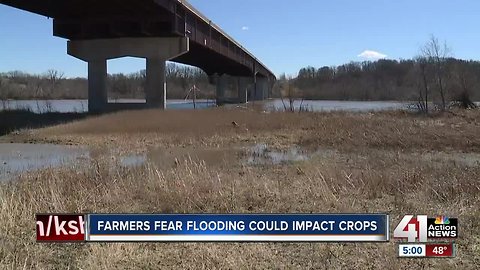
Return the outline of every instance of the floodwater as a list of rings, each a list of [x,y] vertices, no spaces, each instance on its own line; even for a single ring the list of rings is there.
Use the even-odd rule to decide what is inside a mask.
[[[187,162],[203,163],[209,167],[230,167],[234,162],[238,162],[238,157],[241,149],[233,148],[197,148],[199,147],[171,148],[168,149],[159,147],[149,149],[145,154],[137,154],[124,156],[119,159],[119,164],[125,167],[136,167],[146,165],[147,163],[155,166],[160,169],[170,169],[176,166],[178,166]]]
[[[0,143],[0,181],[5,181],[21,173],[28,171],[32,171],[45,168],[58,167],[73,162],[81,160],[88,156],[88,152],[85,148],[56,145],[42,144],[12,144]]]
[[[135,168],[150,164],[164,171],[185,164],[189,167],[192,161],[198,164],[203,163],[206,167],[227,168],[237,165],[257,166],[290,164],[309,160],[313,158],[321,158],[330,159],[339,155],[335,150],[323,149],[311,151],[295,146],[280,150],[263,143],[258,144],[238,146],[229,148],[200,148],[196,147],[176,148],[151,148],[146,153],[127,155],[116,158],[112,154],[112,161],[110,165],[112,169],[119,165],[128,168]],[[22,173],[47,168],[54,168],[84,163],[91,159],[92,153],[85,147],[42,144],[12,144],[0,143],[0,181],[7,181]],[[411,158],[415,160],[425,161],[434,166],[443,166],[445,161],[459,166],[472,167],[480,166],[480,154],[473,153],[469,154],[462,153],[454,154],[440,153],[420,154]],[[101,155],[109,156],[108,152]]]
[[[306,100],[304,101],[296,101],[294,105],[296,112],[300,109],[311,111],[343,111],[360,112],[371,111],[394,110],[407,110],[412,104],[408,102],[371,101],[328,101]],[[79,113],[88,111],[88,100],[10,100],[0,102],[0,110],[11,109],[26,109],[37,113],[52,112],[59,112],[63,113],[72,112],[77,112]],[[256,104],[261,104],[267,111],[281,111],[285,109],[284,103],[278,99],[272,100],[250,102]],[[167,100],[167,109],[180,110],[193,109],[194,105],[192,101],[178,100]],[[211,100],[198,100],[196,103],[196,108],[206,108],[215,106],[215,101]],[[120,100],[110,100],[109,103],[144,103],[146,100],[130,99],[132,100],[124,99]],[[285,99],[285,105],[289,107],[288,103]]]
[[[261,165],[277,165],[293,163],[307,160],[318,154],[315,152],[309,152],[297,146],[282,150],[273,149],[266,144],[257,144],[252,146],[241,146],[230,148],[192,148],[192,147],[173,149],[153,148],[143,154],[128,155],[120,158],[120,165],[127,167],[135,167],[142,166],[148,163],[154,165],[159,168],[168,169],[190,161],[198,163],[202,162],[209,167],[230,167],[233,165],[242,164],[254,166]]]
[[[88,100],[8,100],[0,102],[0,110],[15,110],[22,109],[31,111],[37,113],[55,112],[64,113],[82,113],[88,111]],[[179,110],[194,109],[194,104],[192,101],[178,100],[167,100],[167,108],[170,109]],[[209,100],[198,100],[195,104],[195,108],[206,108],[215,106],[215,101]],[[109,100],[109,103],[131,103],[135,104],[140,103],[145,103],[145,100],[135,99],[120,99],[118,100]]]
[[[308,160],[312,156],[308,152],[299,148],[295,146],[283,151],[270,149],[267,144],[257,144],[252,147],[247,153],[246,163],[250,165],[262,165],[271,164],[276,165],[289,163]]]
[[[380,101],[339,101],[317,100],[306,100],[302,101],[298,100],[293,105],[296,111],[302,110],[307,111],[324,112],[339,111],[360,112],[377,111],[400,110],[406,110],[410,108],[412,104],[411,102]],[[276,100],[270,100],[265,102],[265,108],[268,110],[284,110],[290,106],[287,100],[274,99]]]

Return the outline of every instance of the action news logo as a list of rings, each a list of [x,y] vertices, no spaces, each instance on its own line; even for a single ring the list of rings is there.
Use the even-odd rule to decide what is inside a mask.
[[[85,241],[85,221],[84,215],[69,215],[47,214],[36,214],[36,238],[38,242],[81,242]]]
[[[449,218],[445,216],[438,216],[435,218],[429,218],[425,215],[418,215],[416,218],[412,215],[405,215],[394,231],[394,238],[404,240],[405,238],[409,242],[416,242],[425,243],[429,240],[446,239],[458,238],[458,218]]]

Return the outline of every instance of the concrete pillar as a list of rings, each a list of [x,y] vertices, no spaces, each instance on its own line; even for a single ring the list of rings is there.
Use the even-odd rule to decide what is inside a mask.
[[[254,101],[256,100],[256,90],[257,82],[257,78],[255,75],[253,78],[253,84],[251,88],[250,87],[249,97],[248,95],[249,100]]]
[[[157,108],[166,109],[166,76],[165,72],[166,66],[166,61],[162,59],[156,58],[147,58],[146,63],[146,99],[147,107],[152,108]]]
[[[248,89],[250,82],[251,84],[251,79],[243,77],[237,77],[237,83],[238,99],[238,103],[241,104],[246,104],[248,101]]]
[[[217,79],[218,78],[217,74],[212,74],[214,75],[208,75],[208,78],[209,84],[214,85],[216,85]]]
[[[273,96],[273,91],[275,83],[275,79],[272,79],[270,76],[267,81],[268,81],[267,88],[268,90],[267,99],[271,99]]]
[[[228,85],[227,75],[223,75],[221,76],[217,76],[216,81],[216,102],[219,106],[224,104],[225,100],[225,93],[227,89]]]
[[[257,77],[256,79],[254,95],[254,100],[264,100],[267,98],[268,94],[269,85],[268,80],[267,78]]]
[[[101,59],[99,60],[92,60],[88,62],[88,111],[92,113],[96,113],[105,112],[108,101],[107,92],[107,63],[106,59]]]
[[[165,108],[166,100],[165,65],[166,61],[187,53],[189,50],[189,39],[185,37],[176,37],[166,38],[153,37],[149,38],[120,38],[88,40],[76,40],[68,41],[67,47],[68,54],[85,61],[89,63],[89,101],[91,101],[91,108],[89,104],[89,110],[93,112],[105,111],[108,104],[106,93],[106,77],[107,71],[106,64],[106,60],[130,56],[147,59],[147,81],[146,92],[147,102],[146,106],[150,108],[154,107]]]

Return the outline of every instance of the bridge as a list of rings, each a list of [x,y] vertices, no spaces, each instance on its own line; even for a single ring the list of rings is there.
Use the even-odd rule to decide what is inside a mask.
[[[165,71],[166,60],[198,67],[208,74],[211,82],[216,84],[216,93],[217,103],[224,103],[226,88],[235,89],[238,95],[235,101],[239,103],[245,103],[249,100],[262,100],[270,97],[272,88],[276,78],[274,74],[252,54],[215,24],[186,1],[178,0],[46,0],[40,1],[24,0],[0,0],[0,4],[6,5],[48,17],[53,19],[53,35],[67,39],[67,53],[88,63],[88,94],[90,112],[105,112],[109,107],[107,93],[107,60],[129,56],[146,59],[146,72],[147,76],[145,90],[146,101],[145,108],[165,108],[167,91]]]

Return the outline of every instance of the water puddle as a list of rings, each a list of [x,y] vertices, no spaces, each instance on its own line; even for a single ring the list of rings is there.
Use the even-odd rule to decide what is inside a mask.
[[[432,165],[440,167],[443,167],[445,163],[446,163],[458,166],[473,167],[480,167],[480,154],[474,153],[449,153],[435,152],[433,153],[422,153],[421,155],[417,155],[416,158],[424,162],[427,162]]]
[[[139,167],[143,165],[147,162],[147,157],[143,155],[131,155],[129,156],[121,157],[120,160],[120,165],[124,166],[125,167]]]
[[[38,144],[0,144],[0,181],[4,181],[24,172],[53,167],[59,167],[72,162],[83,159],[88,156],[88,151],[83,148],[58,145]]]
[[[285,150],[275,150],[271,148],[266,144],[255,144],[257,145],[245,147],[223,148],[205,149],[207,148],[181,148],[165,149],[161,148],[151,149],[145,154],[141,155],[130,155],[120,158],[120,165],[127,167],[137,167],[148,163],[152,164],[161,169],[168,169],[178,165],[183,162],[187,161],[200,162],[204,162],[206,166],[227,167],[238,164],[257,165],[275,165],[286,164],[308,160],[315,154],[307,151],[295,146]]]
[[[283,164],[287,164],[295,162],[304,161],[310,159],[311,155],[305,150],[303,150],[298,147],[292,147],[283,151],[279,150],[273,150],[269,148],[267,144],[257,144],[252,147],[247,153],[247,159],[246,163],[250,165],[266,165],[271,164],[276,165]]]
[[[128,168],[134,168],[143,166],[148,163],[153,165],[162,170],[174,168],[183,164],[190,166],[189,162],[202,163],[209,167],[229,169],[237,165],[242,165],[258,166],[291,164],[309,160],[313,158],[319,158],[331,160],[332,158],[339,159],[339,153],[334,150],[325,149],[313,151],[309,151],[298,146],[294,146],[281,150],[264,143],[259,144],[220,148],[185,147],[171,148],[153,148],[142,154],[136,154],[124,156],[117,159],[110,165],[113,170],[118,165]],[[0,144],[0,181],[6,181],[22,173],[47,168],[53,168],[65,166],[74,163],[82,163],[92,158],[93,153],[85,147],[78,147],[58,145],[38,144]],[[480,166],[480,154],[474,153],[417,153],[407,157],[415,161],[441,167],[446,163],[462,166],[473,167]],[[115,156],[114,154],[102,152],[99,156]]]
[[[347,162],[348,158],[333,149],[326,149],[308,150],[298,146],[294,146],[280,150],[265,143],[261,143],[250,146],[240,146],[228,148],[202,148],[197,147],[175,148],[166,149],[162,148],[154,148],[149,150],[146,154],[125,156],[120,159],[120,164],[125,167],[136,167],[144,165],[148,163],[155,165],[158,169],[169,169],[178,165],[186,161],[190,161],[198,163],[202,162],[209,167],[213,166],[217,167],[230,168],[234,165],[243,164],[252,166],[273,165],[293,164],[297,162],[307,161],[313,158],[318,158],[328,160],[336,160],[340,162]],[[471,167],[480,166],[480,154],[452,153],[438,153],[421,154],[421,156],[413,155],[417,160],[431,164],[439,164],[440,167],[446,162],[457,165]]]
[[[237,150],[233,149],[221,148],[206,149],[208,148],[185,147],[187,148],[153,148],[148,150],[147,153],[138,155],[139,154],[128,155],[120,158],[119,163],[121,166],[133,168],[145,165],[147,163],[155,165],[158,169],[169,169],[175,166],[181,165],[181,163],[188,162],[194,162],[198,163],[202,162],[209,167],[214,166],[227,167],[231,165],[232,163],[237,161]]]

